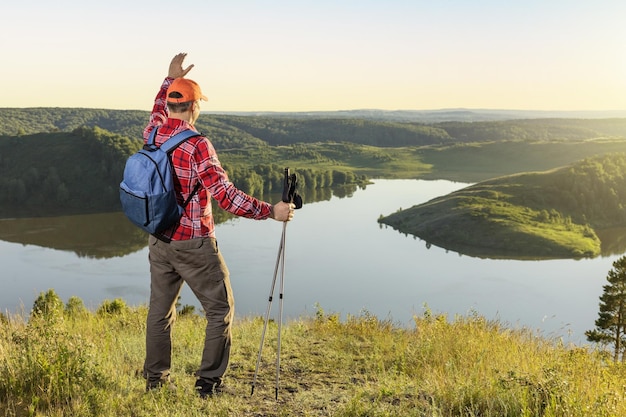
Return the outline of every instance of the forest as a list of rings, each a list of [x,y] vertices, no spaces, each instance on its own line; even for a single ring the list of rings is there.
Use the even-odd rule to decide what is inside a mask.
[[[280,117],[202,114],[195,126],[213,142],[230,178],[237,186],[258,197],[281,191],[283,169],[288,166],[297,173],[303,196],[311,200],[322,194],[316,191],[333,188],[335,193],[345,193],[367,183],[369,178],[440,178],[473,182],[520,172],[550,169],[568,164],[590,156],[626,151],[626,119],[530,119],[469,122],[449,121],[422,123],[334,117]],[[1,108],[0,113],[0,218],[107,212],[119,210],[118,188],[126,158],[141,147],[141,133],[149,117],[148,111],[65,108]]]
[[[507,141],[577,141],[626,137],[626,118],[596,119],[548,118],[468,122],[448,121],[424,123],[389,121],[344,117],[285,117],[202,114],[196,125],[196,129],[209,136],[217,150],[238,147],[265,145],[271,146],[318,142],[342,142],[383,147],[418,146],[476,142]],[[20,136],[38,133],[68,132],[80,127],[96,127],[131,138],[139,138],[149,118],[149,112],[136,110],[116,110],[69,108],[0,108],[0,136]]]
[[[143,142],[95,127],[80,127],[68,132],[41,133],[16,137],[0,137],[0,217],[31,217],[110,212],[120,210],[119,199],[119,187],[126,159],[140,148]],[[282,192],[284,167],[269,161],[265,163],[236,163],[222,164],[238,187],[260,198],[265,194]],[[304,167],[298,170],[298,182],[302,188],[317,189],[335,186],[352,186],[368,181],[362,176],[358,177],[350,171],[334,169],[313,169]]]

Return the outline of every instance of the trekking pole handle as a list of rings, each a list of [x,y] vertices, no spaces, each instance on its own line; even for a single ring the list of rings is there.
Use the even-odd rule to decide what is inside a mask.
[[[282,195],[282,201],[286,203],[291,203],[290,188],[291,188],[290,181],[290,172],[288,167],[287,166],[284,170],[283,190]]]
[[[288,167],[284,169],[284,183],[282,197],[282,201],[286,203],[290,203],[294,204],[296,210],[302,208],[303,202],[302,197],[296,192],[298,183],[296,174],[294,173],[290,174]]]

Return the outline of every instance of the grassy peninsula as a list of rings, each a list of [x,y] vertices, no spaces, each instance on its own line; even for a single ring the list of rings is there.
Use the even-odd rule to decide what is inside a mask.
[[[279,400],[275,399],[275,370],[276,324],[270,323],[254,396],[250,394],[263,319],[253,318],[236,321],[233,330],[233,354],[226,381],[235,393],[207,400],[200,400],[193,391],[194,375],[202,347],[205,319],[197,314],[180,314],[174,328],[173,374],[178,388],[175,393],[165,389],[146,394],[141,372],[144,350],[146,307],[129,308],[120,300],[106,301],[95,311],[86,310],[81,300],[72,296],[65,305],[51,290],[34,302],[32,313],[14,317],[3,317],[0,335],[0,414],[7,416],[168,416],[172,417],[215,416],[436,416],[499,417],[552,416],[556,417],[617,416],[626,414],[623,389],[626,367],[602,353],[586,348],[566,346],[556,340],[548,340],[525,328],[514,329],[472,314],[454,318],[433,314],[427,309],[415,319],[413,328],[401,328],[365,313],[342,320],[318,308],[316,315],[289,322],[283,328]]]
[[[379,222],[389,225],[403,232],[413,234],[433,244],[473,256],[529,258],[569,258],[592,257],[599,255],[602,244],[595,231],[623,225],[626,221],[624,209],[626,202],[626,154],[620,153],[589,158],[551,171],[516,174],[485,181],[419,205],[380,218]]]

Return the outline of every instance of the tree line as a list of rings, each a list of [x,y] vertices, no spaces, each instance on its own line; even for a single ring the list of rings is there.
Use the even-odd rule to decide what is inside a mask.
[[[626,225],[626,174],[626,153],[615,153],[601,156],[586,158],[576,163],[553,172],[542,180],[534,183],[541,186],[542,192],[533,192],[532,187],[518,194],[518,198],[513,200],[524,206],[542,208],[548,207],[552,213],[560,213],[558,216],[553,214],[548,217],[553,221],[560,221],[565,222],[573,220],[581,224],[590,224],[595,228],[605,228]],[[524,174],[529,184],[533,182],[535,178],[541,178],[531,174]],[[527,183],[522,179],[521,184]]]
[[[54,215],[119,211],[119,186],[127,158],[142,147],[142,141],[96,127],[79,127],[70,132],[58,132],[12,137],[0,137],[0,217],[49,216]],[[284,168],[276,164],[252,164],[236,160],[224,164],[231,180],[241,189],[260,198],[267,193],[282,192]],[[348,170],[302,168],[297,171],[300,187],[305,191],[340,186],[352,186],[367,182],[367,178],[359,176]]]
[[[381,147],[392,147],[438,145],[461,143],[503,141],[579,141],[602,138],[626,138],[626,119],[535,119],[498,121],[425,123],[371,120],[363,118],[319,117],[306,118],[296,117],[243,116],[202,114],[195,126],[210,138],[217,149],[227,149],[251,146],[322,142],[346,142]],[[81,127],[97,127],[132,138],[140,138],[149,117],[148,111],[63,108],[1,108],[0,113],[0,136],[19,136],[40,133],[68,132]]]

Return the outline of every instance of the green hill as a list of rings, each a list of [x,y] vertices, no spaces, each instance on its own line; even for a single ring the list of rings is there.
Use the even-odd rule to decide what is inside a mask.
[[[142,141],[96,127],[79,127],[70,132],[41,133],[9,137],[0,137],[0,218],[35,217],[113,212],[120,210],[119,187],[127,158],[141,147]],[[260,198],[265,194],[282,192],[284,166],[298,166],[297,170],[301,192],[309,200],[331,198],[327,190],[331,187],[342,187],[341,193],[349,193],[368,181],[365,175],[354,173],[349,165],[335,162],[309,149],[295,145],[287,147],[273,147],[265,146],[231,150],[224,150],[221,160],[227,170],[230,179],[241,189]],[[333,154],[340,160],[354,150],[352,145],[346,149],[342,146]],[[216,221],[227,217],[226,212],[216,211]]]
[[[380,218],[379,222],[389,225],[402,232],[415,235],[432,244],[473,256],[485,257],[528,258],[569,258],[592,257],[600,254],[601,243],[595,230],[626,225],[626,155],[622,153],[586,159],[568,166],[543,172],[524,173],[488,180],[405,210]]]
[[[298,143],[327,142],[345,142],[388,147],[444,143],[453,141],[444,130],[429,125],[342,118],[292,119],[265,117],[216,115],[202,114],[196,124],[196,128],[210,138],[217,149],[241,148],[247,146],[274,145],[284,145]],[[146,111],[124,110],[53,108],[0,108],[0,135],[15,136],[64,131],[68,132],[80,127],[97,127],[129,137],[140,138],[150,114]]]
[[[288,117],[218,115],[202,114],[196,125],[215,145],[231,179],[240,188],[261,198],[282,188],[282,172],[285,165],[297,169],[305,201],[329,198],[330,186],[350,187],[339,191],[345,196],[367,182],[367,178],[423,178],[473,182],[520,172],[546,170],[592,156],[626,151],[626,119],[539,119],[480,122],[443,122],[431,124],[334,117]],[[101,213],[119,210],[118,186],[127,157],[141,146],[141,134],[149,115],[148,111],[57,108],[0,108],[0,218]]]
[[[324,142],[344,142],[381,147],[419,146],[498,141],[581,141],[602,138],[626,138],[626,118],[585,119],[565,118],[543,118],[496,121],[456,122],[448,121],[433,123],[401,122],[390,116],[388,120],[372,120],[349,112],[342,115],[331,116],[320,114],[316,117],[288,116],[253,115],[247,116],[202,114],[196,124],[197,129],[209,136],[217,149],[227,149],[236,147]],[[69,108],[0,108],[0,135],[15,136],[55,132],[68,132],[80,127],[97,127],[132,138],[139,138],[150,116],[148,111]]]
[[[62,214],[97,213],[119,210],[119,184],[127,156],[139,148],[139,144],[121,135],[111,133],[98,128],[90,129],[80,128],[70,132],[44,133],[18,137],[0,137],[0,217],[21,216],[28,213],[39,216],[50,216]]]

